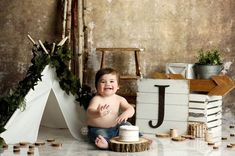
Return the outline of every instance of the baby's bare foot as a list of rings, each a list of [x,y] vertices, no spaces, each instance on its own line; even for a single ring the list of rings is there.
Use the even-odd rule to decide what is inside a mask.
[[[96,139],[95,142],[96,146],[101,149],[108,149],[108,143],[103,136],[99,135]]]

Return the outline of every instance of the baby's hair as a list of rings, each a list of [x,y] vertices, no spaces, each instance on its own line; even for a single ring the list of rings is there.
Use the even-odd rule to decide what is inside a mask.
[[[119,75],[118,71],[114,70],[116,69],[110,68],[103,68],[101,69],[96,73],[95,80],[95,86],[97,89],[98,82],[103,75],[108,74],[112,74],[117,76],[117,80],[119,84]]]

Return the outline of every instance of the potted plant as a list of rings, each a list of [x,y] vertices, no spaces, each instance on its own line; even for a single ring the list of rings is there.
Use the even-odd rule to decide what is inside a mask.
[[[198,55],[197,58],[198,60],[195,64],[195,70],[196,78],[201,79],[209,79],[214,75],[218,75],[221,71],[223,66],[222,65],[220,51],[218,49],[214,49],[206,50],[201,49],[198,51]]]

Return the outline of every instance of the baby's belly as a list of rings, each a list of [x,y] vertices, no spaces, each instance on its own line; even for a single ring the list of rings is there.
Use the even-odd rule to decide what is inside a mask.
[[[107,128],[114,127],[117,123],[116,118],[118,117],[116,116],[112,116],[108,115],[108,116],[96,118],[92,119],[93,118],[88,119],[88,120],[87,124],[91,126],[103,128]]]

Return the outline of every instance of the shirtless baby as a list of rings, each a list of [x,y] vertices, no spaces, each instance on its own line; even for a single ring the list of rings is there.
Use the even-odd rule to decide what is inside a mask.
[[[109,140],[113,137],[118,136],[119,126],[128,124],[127,119],[133,116],[135,112],[133,107],[129,104],[125,98],[118,95],[116,93],[119,88],[119,75],[117,71],[111,68],[104,68],[99,70],[96,74],[95,81],[95,85],[97,93],[92,99],[88,107],[87,112],[88,136],[92,142],[94,142],[97,147],[101,149],[108,149],[109,145]]]

